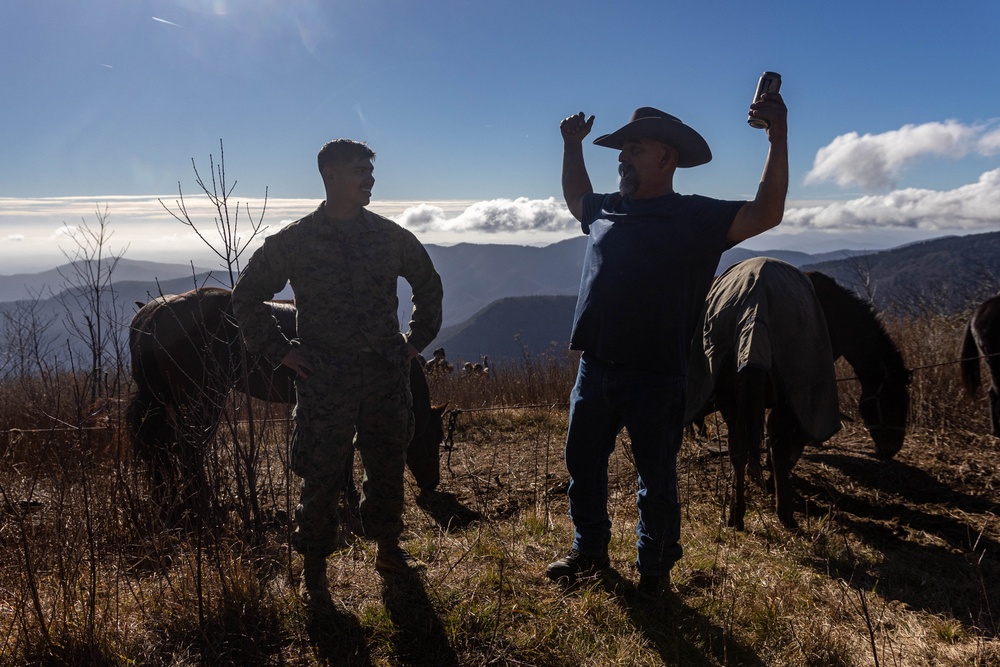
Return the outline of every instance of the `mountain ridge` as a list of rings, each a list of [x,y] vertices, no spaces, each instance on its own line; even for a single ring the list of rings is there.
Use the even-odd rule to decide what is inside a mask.
[[[587,240],[583,235],[543,247],[488,244],[427,245],[427,250],[442,277],[445,289],[445,326],[428,351],[444,345],[449,355],[477,361],[486,354],[494,360],[511,359],[563,349],[569,336]],[[878,251],[843,250],[818,254],[782,250],[754,251],[737,246],[723,254],[718,273],[744,258],[773,256],[806,270],[819,270],[872,299],[880,311],[909,313],[932,309],[949,314],[959,312],[996,291],[1000,283],[1000,231],[974,235],[942,237]],[[201,285],[228,286],[228,275],[225,271],[121,258],[113,273],[114,294],[124,330],[135,310],[134,302],[143,302],[160,293],[179,293]],[[54,321],[70,321],[81,316],[78,293],[68,288],[74,275],[71,263],[42,273],[0,276],[0,295],[20,294],[23,298],[0,303],[0,311],[8,320],[30,306],[36,313]],[[409,286],[400,280],[399,315],[404,331],[411,311]],[[290,291],[287,287],[276,298],[289,298]],[[50,286],[56,279],[62,288]]]
[[[824,272],[863,296],[869,296],[878,310],[887,316],[933,314],[955,315],[971,308],[1000,289],[1000,231],[977,235],[951,236],[911,243],[880,251],[837,251],[813,255],[783,251],[749,251],[738,247],[728,251],[721,260],[717,274],[739,261],[758,256],[776,257],[806,270]],[[530,312],[536,309],[531,296],[523,296],[492,303],[460,326],[445,327],[431,346],[445,348],[450,359],[476,361],[488,353],[493,361],[514,361],[525,356],[566,352],[576,299],[574,295],[564,295],[549,302],[549,309],[567,319],[553,322],[548,318],[540,318],[536,327],[526,335],[521,311]],[[517,339],[522,348],[510,354],[511,342]],[[503,325],[506,317],[512,324]]]

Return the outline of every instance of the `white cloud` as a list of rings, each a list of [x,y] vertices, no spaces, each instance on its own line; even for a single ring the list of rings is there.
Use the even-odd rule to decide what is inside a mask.
[[[446,214],[441,207],[430,204],[420,204],[408,208],[395,218],[396,222],[413,231],[423,231],[434,228],[440,228],[444,226],[447,220]]]
[[[0,238],[7,238],[6,252],[0,252],[0,273],[41,270],[62,264],[67,260],[60,248],[72,248],[78,225],[96,220],[96,209],[107,210],[115,249],[128,247],[127,258],[186,263],[193,259],[198,267],[216,267],[219,261],[189,229],[170,216],[160,204],[160,199],[174,210],[177,196],[145,196],[71,197],[28,200],[0,198]],[[950,234],[1000,230],[1000,168],[982,174],[976,182],[951,190],[906,189],[844,201],[789,201],[783,224],[760,241],[769,244],[786,241],[801,248],[804,239],[815,236],[845,239],[852,233],[867,242],[893,235],[893,243]],[[515,243],[521,245],[544,245],[580,235],[579,227],[561,200],[520,198],[483,201],[375,201],[370,209],[395,220],[417,234],[426,244],[483,243]],[[320,200],[268,199],[265,217],[267,235],[314,210]],[[203,198],[191,197],[186,210],[202,229],[214,233],[213,218],[219,214]],[[247,222],[246,205],[256,220],[264,202],[254,199],[241,201],[240,224]],[[978,138],[979,146],[1000,143],[1000,132],[984,133]]]
[[[793,208],[787,209],[782,227],[821,230],[854,230],[870,228],[887,228],[949,232],[995,231],[1000,229],[1000,169],[983,173],[977,182],[946,191],[909,188],[897,190],[882,196],[867,196],[843,202],[836,202],[820,206]]]
[[[517,198],[513,199],[497,199],[473,203],[457,216],[449,218],[446,210],[431,204],[421,204],[408,208],[396,217],[396,221],[415,232],[437,231],[442,232],[476,232],[490,234],[508,234],[526,232],[566,232],[576,230],[578,225],[563,203],[554,198],[540,199]]]
[[[75,237],[79,227],[76,225],[68,225],[64,224],[53,231],[48,240],[60,240]]]
[[[979,142],[980,152],[989,155],[994,155],[1000,152],[1000,129],[996,129],[983,135]]]
[[[906,167],[921,158],[931,156],[958,159],[970,154],[993,155],[1000,152],[1000,131],[989,124],[967,126],[953,120],[916,125],[906,125],[899,129],[885,133],[860,135],[854,132],[839,136],[817,152],[812,168],[805,177],[805,184],[832,181],[843,187],[860,187],[869,192],[894,187],[898,177]]]

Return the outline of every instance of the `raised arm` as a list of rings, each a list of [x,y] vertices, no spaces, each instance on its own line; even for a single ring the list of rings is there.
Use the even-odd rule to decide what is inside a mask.
[[[584,113],[580,112],[561,121],[560,128],[564,143],[563,167],[562,172],[562,185],[565,201],[571,213],[578,221],[582,222],[583,210],[583,198],[594,191],[584,162],[582,144],[584,138],[590,133],[594,120],[594,115],[586,119]]]
[[[764,94],[760,101],[751,105],[751,115],[768,122],[767,135],[769,142],[769,149],[760,183],[754,200],[746,203],[737,214],[728,232],[728,239],[732,242],[736,243],[757,235],[778,225],[782,220],[788,187],[789,174],[787,138],[787,109],[779,93]]]

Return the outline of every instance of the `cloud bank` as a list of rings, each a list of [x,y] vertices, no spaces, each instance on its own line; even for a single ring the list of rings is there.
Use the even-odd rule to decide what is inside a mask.
[[[832,181],[843,187],[859,187],[868,192],[896,187],[897,179],[907,166],[927,156],[957,159],[973,154],[989,156],[1000,153],[1000,131],[994,122],[978,125],[965,125],[953,120],[915,125],[906,125],[899,129],[884,133],[860,135],[854,132],[836,137],[831,143],[818,151],[812,168],[805,177],[806,184]]]
[[[821,230],[855,230],[867,228],[886,228],[949,232],[995,231],[1000,229],[1000,169],[983,173],[977,182],[947,191],[909,188],[896,190],[883,196],[867,196],[847,201],[808,207],[788,208],[781,226]]]
[[[950,190],[935,190],[911,188],[898,189],[883,195],[871,195],[845,201],[825,202],[819,205],[804,205],[789,201],[780,230],[784,232],[821,231],[825,232],[874,230],[903,232],[908,231],[951,233],[983,232],[1000,230],[1000,168],[982,174],[976,182]],[[526,236],[533,233],[556,233],[565,238],[579,233],[579,225],[562,202],[553,198],[538,200],[521,199],[501,199],[471,203],[462,212],[446,211],[434,204],[415,204],[394,217],[397,222],[418,234],[443,234],[459,241],[466,235],[491,236]]]
[[[397,222],[414,232],[474,232],[490,234],[509,234],[529,232],[569,232],[577,230],[579,225],[562,202],[551,197],[543,200],[534,200],[526,198],[508,199],[497,199],[473,203],[457,216],[451,218],[442,207],[430,204],[422,204],[411,207],[395,218]]]
[[[0,199],[0,273],[50,268],[65,261],[64,248],[71,248],[78,225],[95,221],[102,210],[109,214],[113,250],[128,249],[128,258],[162,261],[195,261],[200,265],[213,267],[218,260],[197,236],[169,213],[180,209],[177,195]],[[813,238],[847,237],[847,233],[888,246],[937,235],[1000,231],[1000,168],[982,173],[976,181],[950,190],[903,188],[842,201],[788,202],[783,223],[765,241],[780,249],[783,238],[804,250]],[[560,198],[532,199],[523,198],[480,201],[374,201],[370,208],[418,234],[421,241],[428,244],[481,243],[514,243],[524,245],[544,245],[580,235],[579,226]],[[984,125],[967,126],[952,121],[913,126],[880,135],[842,135],[818,152],[808,181],[831,180],[845,186],[884,187],[894,182],[907,165],[921,158],[956,159],[973,153],[988,156],[1000,154],[1000,129]],[[267,199],[240,199],[239,224],[259,219],[263,210],[267,230],[254,243],[315,209],[319,199]],[[212,232],[217,212],[204,197],[190,197],[185,204],[187,212],[203,231]]]

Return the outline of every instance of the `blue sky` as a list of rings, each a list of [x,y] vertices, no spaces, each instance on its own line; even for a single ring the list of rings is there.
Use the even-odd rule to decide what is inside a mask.
[[[747,127],[744,117],[758,77],[765,68],[781,72],[789,116],[792,178],[785,224],[752,244],[818,250],[846,247],[877,247],[944,234],[995,231],[1000,221],[1000,4],[993,2],[671,2],[519,2],[356,0],[35,0],[4,3],[0,16],[3,157],[0,161],[0,275],[58,263],[75,225],[106,207],[116,240],[135,259],[192,257],[196,244],[156,201],[176,199],[178,184],[197,207],[192,157],[204,174],[224,141],[227,175],[236,199],[256,205],[266,191],[271,201],[264,218],[273,229],[308,212],[323,197],[314,157],[323,141],[341,136],[367,141],[378,153],[373,209],[395,217],[427,242],[551,242],[577,233],[561,201],[559,120],[577,110],[596,115],[594,137],[622,126],[636,106],[656,106],[681,118],[703,133],[715,153],[711,164],[677,174],[678,191],[732,199],[753,197],[766,152],[765,133]],[[596,190],[617,189],[615,151],[588,145],[585,153]]]

